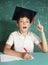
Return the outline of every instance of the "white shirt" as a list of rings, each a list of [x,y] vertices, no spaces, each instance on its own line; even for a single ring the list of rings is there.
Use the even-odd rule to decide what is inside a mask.
[[[8,43],[11,47],[14,43],[14,48],[16,51],[25,52],[24,48],[27,48],[25,49],[29,52],[33,52],[34,48],[34,42],[37,46],[38,45],[40,41],[38,37],[33,33],[32,32],[28,32],[28,33],[25,38],[19,31],[15,31],[11,33],[6,43],[7,45]]]

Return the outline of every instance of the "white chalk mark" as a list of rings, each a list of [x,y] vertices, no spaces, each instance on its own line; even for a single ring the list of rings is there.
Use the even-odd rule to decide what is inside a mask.
[[[25,6],[27,6],[30,2],[31,1],[27,1],[24,5]]]
[[[21,5],[23,8],[23,0],[21,1]]]
[[[21,6],[18,4],[16,4],[16,6]]]

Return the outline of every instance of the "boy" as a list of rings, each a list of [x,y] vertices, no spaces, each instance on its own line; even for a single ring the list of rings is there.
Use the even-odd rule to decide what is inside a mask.
[[[42,51],[47,52],[47,43],[45,37],[43,26],[39,23],[41,22],[38,22],[37,27],[41,34],[42,40],[42,42],[40,42],[40,41],[36,35],[32,32],[29,32],[28,30],[31,24],[31,22],[36,13],[35,11],[32,11],[24,8],[18,7],[17,6],[15,12],[13,16],[13,20],[17,20],[17,25],[19,29],[19,31],[12,32],[9,37],[4,48],[4,53],[11,55],[17,56],[22,58],[27,59],[31,58],[31,56],[30,52],[33,52],[34,48],[34,42]],[[11,47],[14,43],[14,49],[16,50],[11,50]]]

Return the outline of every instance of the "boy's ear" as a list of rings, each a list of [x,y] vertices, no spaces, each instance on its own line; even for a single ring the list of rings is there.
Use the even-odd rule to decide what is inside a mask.
[[[30,22],[30,27],[32,25]]]
[[[30,27],[32,24],[31,22]]]
[[[18,22],[17,25],[16,23],[17,27],[19,27]]]
[[[18,24],[16,24],[17,26],[18,28]]]

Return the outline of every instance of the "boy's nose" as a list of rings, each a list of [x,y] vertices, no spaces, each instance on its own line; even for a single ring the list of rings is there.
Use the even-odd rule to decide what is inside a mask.
[[[24,26],[26,23],[27,22],[23,22]]]

